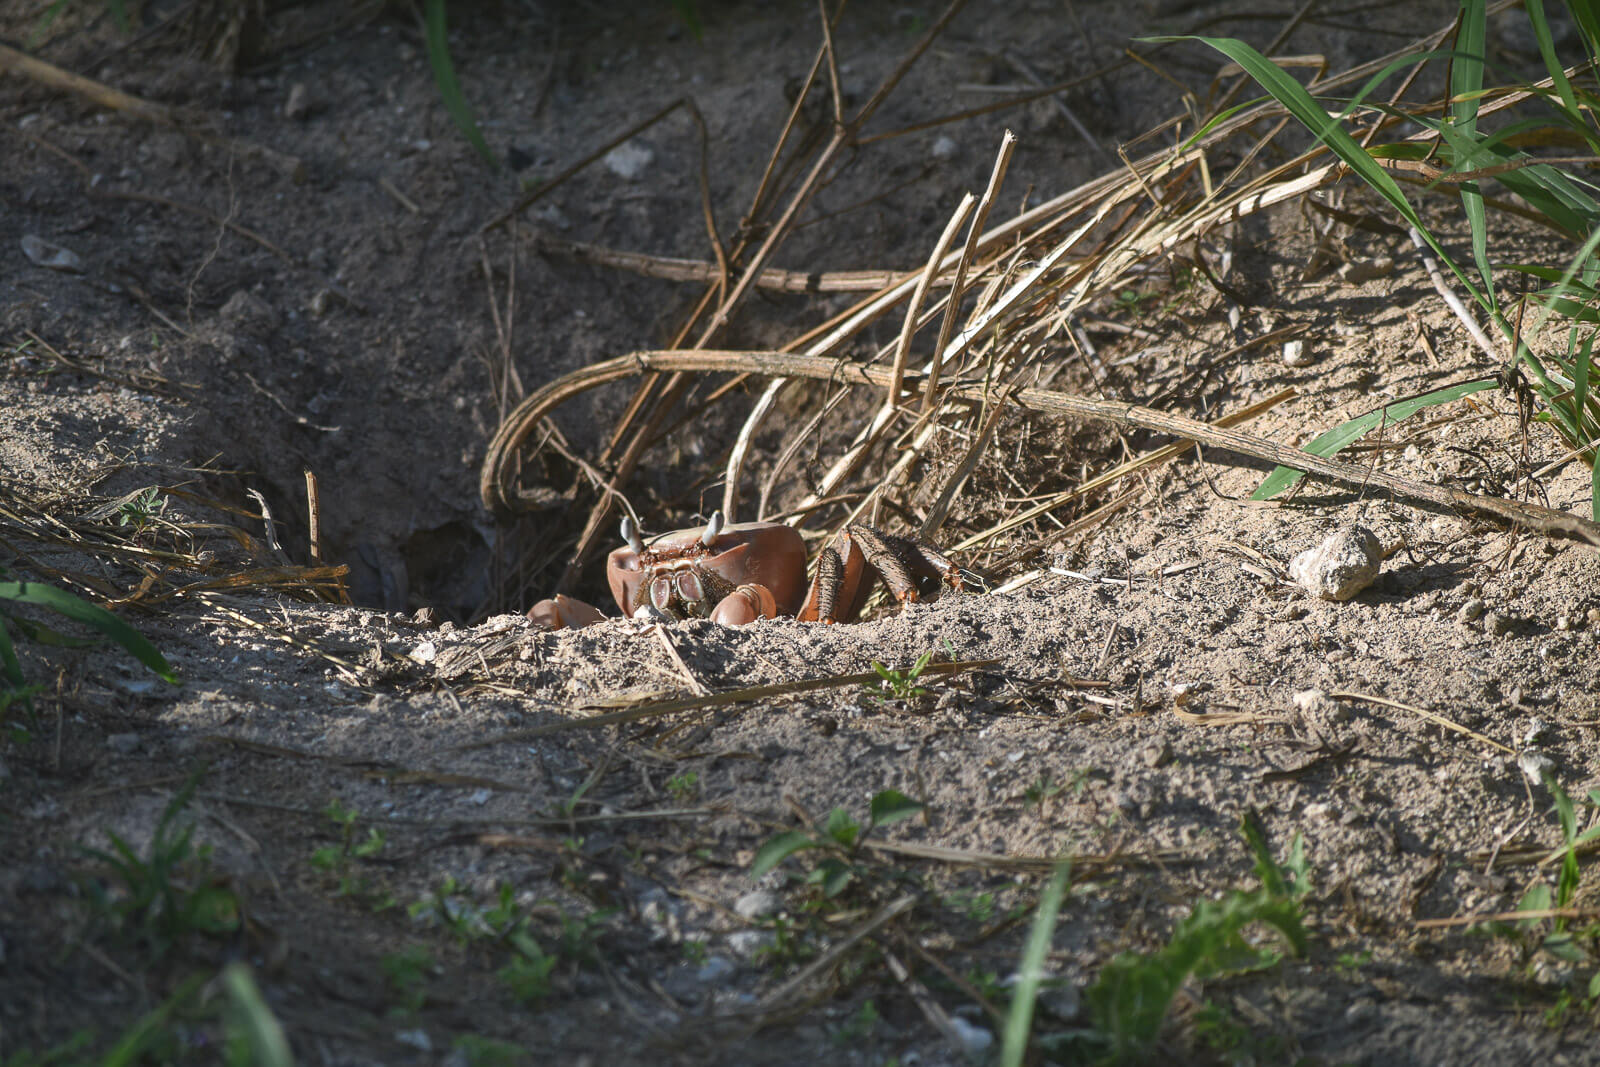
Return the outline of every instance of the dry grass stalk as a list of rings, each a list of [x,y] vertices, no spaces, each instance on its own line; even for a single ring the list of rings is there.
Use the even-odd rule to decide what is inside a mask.
[[[1458,733],[1509,755],[1516,756],[1516,750],[1439,714],[1426,709],[1370,694],[1348,691],[1329,692],[1330,699],[1352,702],[1366,703],[1410,713],[1451,731]]]
[[[1088,419],[1113,425],[1154,431],[1300,470],[1360,491],[1380,490],[1399,501],[1449,513],[1459,513],[1600,547],[1600,523],[1542,506],[1418,482],[1364,466],[1322,457],[1269,439],[1124,402],[1098,400],[1049,389],[1019,389],[1010,398],[1025,410]],[[486,507],[502,515],[518,512],[519,493],[511,480],[521,446],[544,417],[571,397],[593,388],[645,372],[734,372],[783,377],[802,377],[883,388],[888,384],[889,370],[790,353],[681,350],[637,353],[582,368],[535,391],[521,403],[489,444],[479,489]],[[987,383],[951,384],[950,395],[980,400],[987,392]]]

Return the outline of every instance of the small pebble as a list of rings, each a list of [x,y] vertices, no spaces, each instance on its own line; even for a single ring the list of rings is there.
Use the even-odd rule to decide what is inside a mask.
[[[296,82],[291,86],[283,107],[283,115],[290,120],[304,120],[316,109],[306,84],[302,82]]]
[[[1303,367],[1308,366],[1315,362],[1314,355],[1307,348],[1303,340],[1292,340],[1283,344],[1282,357],[1285,365],[1291,367]]]
[[[1378,575],[1381,564],[1382,551],[1376,536],[1363,526],[1356,525],[1339,530],[1329,536],[1318,546],[1294,557],[1289,566],[1289,576],[1308,592],[1323,599],[1346,602],[1371,585]]]
[[[604,165],[615,175],[629,181],[635,181],[640,179],[654,159],[654,152],[644,145],[633,142],[627,142],[611,150],[604,158]]]
[[[957,154],[958,148],[957,142],[952,138],[946,135],[942,135],[936,139],[931,148],[930,153],[934,159],[942,161],[951,159]]]
[[[1555,769],[1554,760],[1540,752],[1527,751],[1518,754],[1517,761],[1520,770],[1529,781],[1536,784],[1541,782],[1546,774],[1553,774]]]
[[[1171,686],[1169,691],[1175,706],[1181,708],[1193,702],[1194,697],[1202,691],[1202,683],[1179,683]]]
[[[396,1042],[409,1046],[424,1052],[432,1051],[431,1039],[425,1030],[419,1029],[397,1031],[393,1036]]]
[[[75,253],[59,245],[32,234],[21,238],[21,247],[26,257],[34,264],[49,269],[69,273],[84,273],[86,268],[82,259]]]
[[[1457,619],[1464,623],[1474,622],[1482,617],[1487,609],[1486,603],[1482,598],[1472,597],[1463,603],[1457,612]]]
[[[976,1058],[982,1055],[993,1045],[994,1039],[992,1031],[968,1022],[959,1015],[952,1015],[949,1019],[953,1029],[959,1037],[965,1052],[969,1057]]]
[[[772,939],[770,934],[759,930],[743,930],[729,934],[726,939],[729,949],[739,958],[749,960],[755,958],[760,951],[770,945]]]
[[[1492,611],[1485,614],[1483,621],[1485,628],[1490,634],[1503,635],[1510,632],[1514,625],[1514,621],[1502,612]]]

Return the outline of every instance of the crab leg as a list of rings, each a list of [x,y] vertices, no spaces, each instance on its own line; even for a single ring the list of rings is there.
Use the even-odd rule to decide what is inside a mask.
[[[827,623],[853,618],[864,604],[871,587],[872,572],[878,573],[900,604],[919,600],[917,577],[939,577],[957,589],[963,588],[958,566],[933,547],[917,539],[885,534],[864,524],[848,524],[819,555],[816,578],[798,618],[802,621],[821,621]]]

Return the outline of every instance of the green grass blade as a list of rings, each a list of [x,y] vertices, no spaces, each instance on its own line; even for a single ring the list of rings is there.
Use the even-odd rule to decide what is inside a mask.
[[[1574,128],[1584,133],[1592,151],[1599,148],[1590,128],[1583,121],[1585,112],[1579,105],[1571,83],[1567,77],[1563,65],[1555,53],[1553,37],[1543,10],[1542,0],[1525,0],[1525,11],[1536,38],[1542,59],[1561,103],[1560,111]]]
[[[242,1055],[233,1062],[248,1063],[256,1067],[293,1067],[294,1059],[282,1026],[271,1011],[246,965],[235,961],[223,970],[222,978],[228,999],[225,1015],[230,1044]]]
[[[1483,0],[1462,0],[1455,50],[1451,64],[1451,126],[1465,141],[1477,140],[1477,115],[1482,84],[1486,38],[1486,18]],[[1473,258],[1483,285],[1490,313],[1499,314],[1488,255],[1487,215],[1481,190],[1476,182],[1465,182],[1460,185],[1460,195],[1469,226]]]
[[[1600,57],[1600,10],[1592,0],[1567,0],[1567,8],[1578,28],[1585,47],[1586,53],[1591,62]]]
[[[1056,867],[1041,897],[1024,951],[1004,1030],[1001,1060],[1002,1067],[1020,1067],[1026,1054],[1034,1009],[1042,976],[1042,968],[1052,940],[1062,900],[1070,883],[1070,862],[1062,861]]]
[[[67,618],[91,627],[120,644],[153,672],[170,683],[179,684],[179,678],[158,650],[133,628],[106,610],[65,591],[36,582],[0,582],[0,600],[34,604],[56,612]]]
[[[1322,434],[1303,447],[1305,451],[1324,457],[1331,456],[1379,425],[1388,425],[1400,421],[1425,408],[1451,402],[1467,395],[1497,387],[1497,379],[1489,378],[1456,384],[1387,405],[1346,422]],[[1267,477],[1251,496],[1251,500],[1268,500],[1291,487],[1303,476],[1302,472],[1281,465]]]
[[[483,137],[472,109],[462,92],[456,76],[448,44],[446,16],[446,0],[427,0],[425,20],[426,47],[431,67],[446,110],[460,131],[479,154],[492,167],[498,167],[496,158]]]

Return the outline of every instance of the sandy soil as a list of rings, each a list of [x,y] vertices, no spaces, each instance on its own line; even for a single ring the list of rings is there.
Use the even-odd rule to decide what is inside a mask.
[[[45,1052],[82,1033],[101,1051],[194,975],[244,961],[305,1064],[451,1063],[536,1062],[953,1063],[991,1059],[1033,905],[1056,858],[1074,860],[1035,1032],[1062,1035],[1087,1025],[1081,992],[1118,953],[1159,948],[1197,901],[1257,884],[1238,822],[1257,811],[1278,857],[1305,842],[1309,953],[1248,974],[1185,983],[1158,1048],[1194,1062],[1595,1063],[1591,954],[1572,964],[1539,947],[1547,927],[1501,936],[1427,921],[1506,911],[1555,875],[1561,832],[1539,766],[1579,799],[1596,787],[1600,559],[1588,549],[1315,485],[1285,504],[1250,504],[1262,465],[1212,451],[1144,472],[1128,507],[1073,537],[1032,524],[969,564],[994,583],[1042,572],[1013,593],[957,592],[850,625],[607,622],[582,632],[542,633],[519,614],[556,580],[589,506],[583,494],[521,523],[497,523],[476,497],[485,443],[518,395],[588,362],[669,344],[702,290],[536,248],[531,233],[663,256],[706,260],[696,127],[680,111],[539,201],[517,235],[479,230],[520,195],[684,93],[705,117],[710,201],[732,233],[818,44],[814,7],[702,4],[699,41],[665,2],[620,13],[531,5],[461,13],[451,38],[463,82],[503,168],[489,171],[444,114],[416,24],[384,13],[336,28],[314,9],[269,13],[255,50],[220,70],[215,39],[184,20],[138,41],[75,10],[30,47],[49,61],[201,116],[229,141],[154,127],[10,76],[0,94],[0,567],[112,604],[168,657],[184,684],[160,684],[119,649],[17,644],[36,706],[0,714],[0,1058]],[[1441,304],[1403,239],[1353,231],[1340,252],[1369,278],[1312,271],[1309,218],[1290,206],[1240,226],[1229,282],[1250,301],[1236,327],[1219,297],[1150,277],[1145,294],[1100,310],[1094,378],[1076,358],[1056,384],[1202,416],[1297,388],[1249,429],[1294,444],[1386,400],[1494,369]],[[1049,100],[867,146],[834,176],[776,265],[805,272],[917,267],[961,192],[983,188],[1003,128],[1022,136],[1002,210],[1011,212],[1115,167],[1115,149],[1181,108],[1172,84],[1128,66]],[[1270,41],[1291,5],[1078,5],[972,4],[893,95],[873,128],[894,129],[1113,62],[1133,35],[1193,29]],[[94,889],[117,882],[83,847],[148,847],[174,794],[199,775],[181,820],[211,852],[173,878],[236,893],[245,922],[225,935],[142,940],[109,929]],[[1411,478],[1498,494],[1564,449],[1493,391],[1394,428],[1363,458]],[[1091,425],[1008,422],[942,537],[948,543],[1163,440]],[[715,505],[724,449],[752,399],[743,392],[668,438],[629,490],[652,530],[687,525]],[[759,880],[749,870],[763,842],[892,789],[925,805],[918,817],[869,831],[837,898],[804,883],[821,853],[801,852]],[[1347,67],[1444,23],[1453,6],[1309,18],[1281,48]],[[935,14],[920,5],[859,5],[838,28],[845,96],[861,100]],[[1294,555],[1358,523],[1389,553],[1377,582],[1351,601],[1319,601],[1281,579]],[[906,666],[924,652],[985,665],[920,681],[927,692],[900,700],[859,682],[660,715],[660,701]],[[838,311],[853,295],[760,295],[717,343],[774,348]],[[324,560],[347,567],[348,605],[267,587],[263,565],[309,564],[303,470],[321,481]],[[186,1000],[149,1063],[216,1060],[217,1001]],[[597,453],[628,392],[587,394],[560,421],[577,454]],[[503,975],[519,954],[491,910],[502,892],[552,965],[532,994]],[[752,485],[816,407],[807,391],[758,445]],[[1550,505],[1582,514],[1589,471],[1571,463],[1540,479]],[[1203,93],[1219,65],[1199,49],[1167,53],[1168,71]],[[21,252],[27,235],[70,249],[82,270],[50,271]],[[1312,359],[1290,367],[1279,346],[1237,342],[1298,325]],[[819,438],[810,462],[825,465],[854,431],[848,404]],[[38,4],[0,9],[0,38],[28,40]],[[115,502],[153,485],[168,504],[130,524]],[[1512,233],[1506,258],[1546,255],[1535,237]],[[266,502],[284,555],[273,554],[253,490]],[[599,600],[603,579],[591,565],[576,590]],[[1595,906],[1587,876],[1571,906]]]

